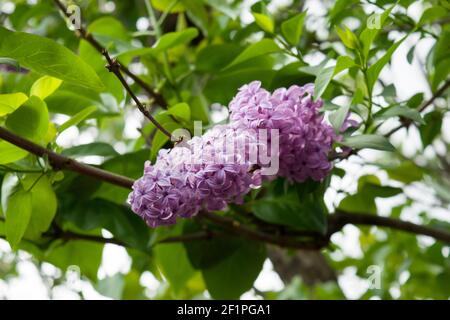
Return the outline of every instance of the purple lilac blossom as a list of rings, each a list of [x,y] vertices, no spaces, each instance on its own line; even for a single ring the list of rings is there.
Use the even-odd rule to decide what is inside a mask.
[[[261,82],[255,81],[240,88],[239,92],[229,105],[232,126],[239,128],[264,129],[279,129],[279,154],[280,168],[277,175],[296,182],[304,182],[309,178],[319,181],[326,177],[332,168],[332,164],[328,159],[328,155],[332,148],[333,141],[338,138],[334,132],[333,128],[325,122],[319,110],[323,103],[322,100],[314,101],[312,97],[314,89],[313,84],[308,84],[302,87],[294,85],[289,88],[280,88],[271,93],[261,87]]]
[[[213,210],[224,210],[228,203],[242,203],[244,195],[252,189],[261,185],[260,170],[254,168],[248,159],[249,148],[244,148],[236,153],[239,148],[231,148],[231,152],[226,147],[229,140],[233,144],[238,141],[244,140],[247,144],[253,138],[245,130],[235,129],[228,126],[216,126],[200,137],[196,137],[170,150],[161,150],[154,165],[148,162],[145,164],[144,175],[134,183],[133,190],[128,199],[133,211],[146,221],[150,227],[175,223],[178,217],[186,218],[191,217],[198,213],[200,209]]]

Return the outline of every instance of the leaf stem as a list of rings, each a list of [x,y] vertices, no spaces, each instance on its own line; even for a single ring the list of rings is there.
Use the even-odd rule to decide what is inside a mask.
[[[369,83],[368,75],[367,71],[367,67],[366,67],[361,71],[363,72],[367,90],[368,94],[368,104],[367,109],[368,107],[368,113],[367,118],[365,124],[364,133],[368,132],[373,121],[372,116],[373,109],[373,105],[372,88],[370,88]]]

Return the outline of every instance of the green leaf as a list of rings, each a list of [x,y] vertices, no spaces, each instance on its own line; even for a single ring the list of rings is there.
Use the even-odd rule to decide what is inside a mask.
[[[241,242],[241,246],[229,256],[213,266],[202,271],[203,277],[207,288],[209,292],[214,299],[238,299],[242,294],[251,289],[262,268],[266,255],[265,247],[261,244],[246,240]]]
[[[149,149],[143,149],[136,152],[130,153],[111,158],[102,165],[102,169],[135,179],[139,178],[142,174],[142,164],[149,159]],[[126,200],[129,193],[129,190],[114,185],[103,183],[100,188],[95,194],[103,199],[107,199],[114,202],[123,204]]]
[[[353,7],[355,4],[359,3],[359,0],[336,0],[338,1],[334,1],[334,6],[330,9],[328,18],[332,27],[334,25],[344,18],[348,16],[350,10],[348,10],[349,7]]]
[[[194,39],[198,36],[198,30],[195,28],[188,28],[182,31],[172,32],[165,33],[152,48],[142,48],[134,49],[121,53],[118,57],[132,57],[143,56],[149,54],[155,55],[161,53],[178,46],[183,45],[188,43]]]
[[[417,46],[412,46],[409,50],[407,54],[407,60],[410,65],[413,63],[414,55],[416,47]]]
[[[230,68],[230,67],[241,63],[253,58],[281,51],[279,47],[274,40],[265,38],[249,46],[230,63],[225,69]]]
[[[103,47],[107,48],[110,54],[114,55],[124,51],[129,50],[134,47],[130,44],[131,38],[128,31],[122,23],[121,21],[114,17],[110,16],[103,16],[90,23],[88,27],[88,32],[93,34],[96,40],[100,42]],[[102,53],[98,52],[97,53],[100,57]]]
[[[155,45],[153,48],[155,52],[161,52],[180,45],[188,43],[192,40],[198,36],[198,30],[195,28],[188,28],[184,30],[176,32],[172,32],[164,34]]]
[[[0,141],[0,164],[6,164],[15,162],[24,158],[28,155],[28,152],[8,142],[4,141]]]
[[[47,38],[20,32],[13,32],[0,26],[0,56],[12,58],[16,60],[22,65],[39,73],[55,77],[73,84],[99,91],[104,88],[103,84],[93,69],[71,51],[54,41]]]
[[[214,79],[211,79],[206,85],[204,92],[205,96],[211,101],[215,101],[224,105],[227,105],[241,86],[252,81],[257,80],[261,81],[264,87],[269,87],[274,78],[277,73],[277,71],[270,69],[253,68],[245,70],[236,67],[237,70],[221,75]],[[307,78],[311,79],[312,77]]]
[[[387,186],[383,186],[375,184],[371,184],[369,183],[364,185],[364,192],[366,192],[372,196],[375,197],[385,198],[389,198],[403,193],[403,189]]]
[[[351,57],[347,56],[339,56],[336,63],[333,76],[338,74],[343,71],[352,67],[356,65],[354,60]]]
[[[358,213],[375,214],[377,213],[377,209],[375,201],[375,198],[388,198],[403,193],[403,189],[387,186],[382,186],[379,179],[373,175],[361,176],[358,182],[358,186],[357,193],[348,196],[341,201],[338,207],[341,210],[348,212]]]
[[[170,139],[167,135],[160,131],[161,130],[155,129],[157,130],[152,141],[151,155],[151,159],[155,158],[159,151]],[[171,133],[175,130],[180,128],[180,124],[175,122],[166,122],[162,124],[165,129],[169,132]]]
[[[361,149],[366,148],[385,151],[390,151],[392,152],[396,150],[393,145],[389,141],[386,137],[377,135],[367,134],[369,135],[364,135],[352,136],[344,139],[342,143],[344,145],[356,149]]]
[[[103,249],[104,245],[90,241],[78,240],[56,243],[56,245],[45,254],[44,260],[48,261],[61,269],[65,272],[68,268],[79,267],[81,274],[87,276],[92,281],[96,282],[98,270],[101,262]]]
[[[450,72],[450,26],[447,25],[442,27],[442,30],[434,48],[434,53],[430,57],[432,58],[433,70],[431,71],[432,91],[436,91],[442,81],[446,80]]]
[[[193,22],[202,32],[206,36],[208,36],[209,22],[210,17],[204,2],[203,0],[179,0],[184,6],[187,10],[186,13],[189,20]]]
[[[26,178],[22,180],[23,187],[31,193],[31,200],[32,212],[29,227],[31,234],[38,236],[42,233],[48,230],[55,216],[57,208],[57,199],[51,183],[49,179],[46,175],[42,176],[42,174],[29,174]]]
[[[215,44],[208,46],[204,48],[197,54],[196,59],[196,69],[202,71],[217,71],[223,68],[234,60],[237,56],[242,50],[241,46],[233,43],[226,43],[224,44]]]
[[[95,97],[91,97],[80,92],[71,92],[72,87],[68,90],[60,89],[51,96],[46,99],[47,106],[50,112],[64,114],[69,116],[73,116],[84,109],[96,105],[100,111],[102,107]],[[66,86],[63,84],[64,88]]]
[[[377,209],[376,204],[374,198],[369,195],[360,193],[356,193],[356,194],[345,197],[339,204],[338,209],[346,212],[357,213],[373,214],[373,215],[377,214]]]
[[[302,12],[289,19],[285,21],[281,24],[281,29],[283,37],[287,40],[289,44],[293,46],[297,46],[299,44],[300,40],[303,30],[304,21],[306,16],[306,12]]]
[[[11,94],[0,94],[0,117],[9,114],[13,112],[17,109],[25,102],[29,99],[28,98],[24,93],[15,93]]]
[[[317,75],[315,83],[315,94],[314,98],[319,99],[325,91],[333,77],[343,71],[354,66],[355,66],[355,62],[351,57],[347,56],[341,56],[337,59],[335,67],[328,67],[320,69]]]
[[[72,126],[77,125],[88,117],[97,110],[97,106],[91,106],[82,110],[76,114],[71,118],[58,127],[58,133],[60,133],[64,131]]]
[[[340,133],[345,120],[348,114],[350,109],[350,105],[345,105],[347,106],[341,107],[336,111],[330,114],[329,119],[330,122],[334,129],[336,133]]]
[[[206,3],[212,7],[228,16],[233,20],[234,20],[239,16],[241,12],[239,3],[230,4],[227,0],[206,0]]]
[[[24,235],[29,223],[31,216],[32,206],[31,202],[32,200],[31,193],[22,189],[21,189],[10,196],[7,202],[6,217],[6,222],[5,226],[6,230],[6,237],[12,248],[16,248],[19,243]]]
[[[324,227],[324,224],[322,220],[323,212],[320,206],[316,206],[311,202],[304,204],[299,203],[297,195],[293,193],[286,196],[277,198],[267,198],[257,201],[252,207],[255,215],[259,218],[267,222],[275,224],[285,225],[304,230],[310,230],[323,231]]]
[[[103,295],[111,298],[116,300],[120,300],[122,298],[122,294],[125,286],[125,282],[124,275],[120,273],[117,273],[113,276],[109,276],[104,278],[98,281],[95,287],[98,292]]]
[[[120,155],[117,152],[110,144],[101,142],[96,142],[88,144],[80,145],[62,150],[62,154],[69,157],[74,157],[91,156],[93,155],[107,157],[112,157]]]
[[[422,15],[417,25],[420,26],[432,22],[441,18],[449,17],[448,16],[449,12],[448,11],[445,7],[439,6],[434,6],[425,10]]]
[[[203,240],[184,242],[184,246],[191,264],[195,269],[203,269],[211,267],[229,256],[240,247],[241,243],[240,239],[228,237],[224,238],[219,237],[215,238]],[[185,221],[183,228],[183,235],[193,234],[201,231],[201,226],[193,222]]]
[[[69,188],[62,190],[58,190],[62,194],[59,206],[59,214],[64,220],[73,224],[78,228],[86,232],[94,232],[103,229],[107,229],[117,239],[132,247],[147,252],[149,240],[152,230],[147,227],[137,215],[133,214],[129,208],[123,205],[126,199],[117,199],[119,203],[115,203],[99,198],[97,194],[94,199],[89,199],[94,192],[90,189],[95,182],[93,179],[83,177],[75,180]],[[84,195],[79,189],[87,193]],[[113,192],[111,196],[115,196]]]
[[[32,86],[30,92],[30,96],[36,96],[43,100],[52,94],[59,88],[62,83],[62,80],[52,77],[48,76],[44,76],[37,80]]]
[[[252,12],[253,15],[255,19],[257,25],[263,30],[269,33],[273,33],[274,31],[274,23],[273,19],[269,16],[261,13]]]
[[[91,34],[109,51],[110,55],[117,58],[119,54],[135,49],[132,45],[132,40],[127,30],[119,20],[111,16],[104,16],[89,23],[87,31]],[[112,94],[119,103],[123,101],[125,97],[123,86],[114,74],[109,72],[105,67],[105,60],[100,51],[96,50],[88,41],[80,40],[78,49],[79,55],[85,62],[89,64],[98,75],[106,88],[106,91]],[[70,106],[70,108],[62,106],[56,108],[72,111],[67,115],[73,115],[81,109]],[[126,65],[131,62],[131,57],[120,57],[120,63]],[[93,105],[93,102],[83,105],[84,108]],[[68,91],[73,94],[74,91],[69,89]],[[66,83],[63,87],[67,88]],[[71,110],[77,110],[74,112]]]
[[[191,119],[191,113],[190,106],[186,103],[182,102],[170,107],[169,108],[166,112],[166,114],[172,115],[178,118],[183,120],[188,121]]]
[[[412,109],[418,109],[422,103],[424,99],[424,93],[422,92],[418,92],[420,93],[417,93],[410,98],[409,98],[407,102],[407,106]]]
[[[305,189],[306,183],[289,189],[287,192],[281,194],[272,192],[270,195],[258,200],[253,203],[252,208],[254,215],[267,222],[277,224],[293,227],[302,230],[313,230],[323,233],[326,229],[326,216],[327,212],[322,204],[323,200],[319,194]]]
[[[6,121],[6,125],[8,129],[21,136],[36,141],[40,141],[47,134],[49,123],[49,116],[46,104],[40,98],[33,96],[18,109],[13,113],[9,115]]]
[[[388,17],[395,6],[395,4],[391,6],[380,15],[374,14],[369,17],[367,21],[367,27],[362,31],[360,36],[360,40],[362,44],[362,50],[363,56],[367,59],[372,44],[375,39],[384,26]]]
[[[121,299],[126,300],[141,300],[145,299],[145,296],[144,291],[146,288],[141,285],[140,281],[141,273],[134,269],[133,269],[124,277],[125,283],[123,290]]]
[[[151,0],[151,3],[154,8],[162,12],[164,12],[168,10],[168,9],[172,9],[168,12],[172,13],[176,13],[185,11],[185,6],[179,1],[177,1],[175,5],[171,4],[175,1],[171,0]]]
[[[397,105],[392,107],[380,110],[380,112],[378,112],[373,116],[377,119],[386,119],[394,117],[399,116],[410,119],[420,124],[421,124],[425,123],[419,111],[415,110],[403,105]]]
[[[367,71],[368,85],[368,91],[372,91],[375,84],[379,76],[379,75],[384,67],[390,60],[394,52],[407,37],[407,35],[400,40],[393,44],[381,58],[377,60],[378,61],[371,66],[370,66]]]
[[[394,98],[398,95],[397,94],[395,86],[392,84],[389,85],[383,88],[383,90],[381,94],[387,101],[391,101],[396,100],[392,98]]]
[[[318,74],[315,81],[315,86],[314,99],[316,100],[320,98],[325,91],[333,76],[335,67],[327,67],[322,69],[321,69]]]
[[[434,112],[427,113],[424,118],[425,124],[419,127],[422,143],[424,148],[432,143],[434,140],[441,132],[443,120],[443,116],[441,112],[437,111],[432,111]]]
[[[336,26],[336,28],[335,29],[338,35],[342,42],[347,48],[354,49],[358,46],[358,40],[356,36],[348,27],[344,26],[344,29],[340,28]]]
[[[176,294],[180,292],[184,287],[187,281],[194,275],[195,271],[190,264],[185,250],[182,244],[160,244],[155,247],[155,255],[158,266],[173,288]]]
[[[411,161],[402,161],[401,163],[392,165],[380,166],[382,168],[388,173],[389,178],[395,180],[408,184],[413,182],[422,180],[424,175],[424,170]]]

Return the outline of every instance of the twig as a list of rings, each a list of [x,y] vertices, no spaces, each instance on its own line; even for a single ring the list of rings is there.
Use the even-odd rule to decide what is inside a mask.
[[[72,171],[95,178],[99,180],[107,182],[126,188],[131,188],[134,182],[133,180],[101,169],[81,163],[75,160],[56,153],[19,136],[18,136],[4,128],[0,126],[0,138],[31,153],[40,157],[47,156],[53,168],[58,169],[63,169]]]
[[[107,50],[103,48],[102,54],[106,59],[108,63],[106,67],[110,72],[114,73],[133,100],[136,104],[141,113],[154,124],[156,128],[157,128],[163,133],[171,139],[171,133],[166,130],[150,113],[147,109],[140,101],[134,93],[129,86],[121,73],[120,64],[116,59],[111,58]]]
[[[152,97],[157,104],[164,108],[167,108],[167,103],[162,95],[156,92],[144,81],[139,77],[130,71],[127,67],[120,63],[119,62],[120,70],[129,77],[143,89]],[[76,34],[79,37],[90,43],[101,55],[105,49],[86,29],[81,26],[77,31]],[[66,6],[62,2],[58,0],[54,0],[55,5],[59,8],[66,18],[71,18]]]
[[[419,235],[423,235],[432,237],[443,242],[450,243],[450,233],[444,230],[428,227],[397,219],[361,213],[349,213],[342,211],[338,211],[329,217],[329,221],[331,228],[330,233],[333,233],[341,229],[345,224],[363,225],[385,227],[396,230],[399,230]]]
[[[427,107],[433,104],[435,100],[443,94],[444,94],[446,90],[450,87],[450,80],[447,80],[441,88],[435,92],[431,98],[427,101],[419,108],[419,112],[423,112]],[[389,137],[396,132],[404,127],[405,127],[409,126],[412,122],[411,120],[405,120],[403,123],[389,131],[389,132],[384,135],[387,137]]]

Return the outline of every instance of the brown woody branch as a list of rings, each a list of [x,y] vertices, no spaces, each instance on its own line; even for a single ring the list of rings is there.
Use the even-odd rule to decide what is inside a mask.
[[[126,188],[131,188],[134,182],[132,179],[103,170],[99,168],[84,164],[72,159],[54,152],[39,145],[33,142],[16,135],[3,127],[0,127],[0,138],[33,154],[39,157],[47,157],[52,167],[57,169],[73,171],[99,180],[113,184]]]
[[[444,230],[425,226],[397,219],[386,217],[361,213],[358,214],[339,211],[329,216],[329,221],[330,227],[329,233],[333,233],[340,230],[347,224],[373,226],[384,227],[419,235],[423,235],[432,237],[436,239],[450,244],[450,233]]]

